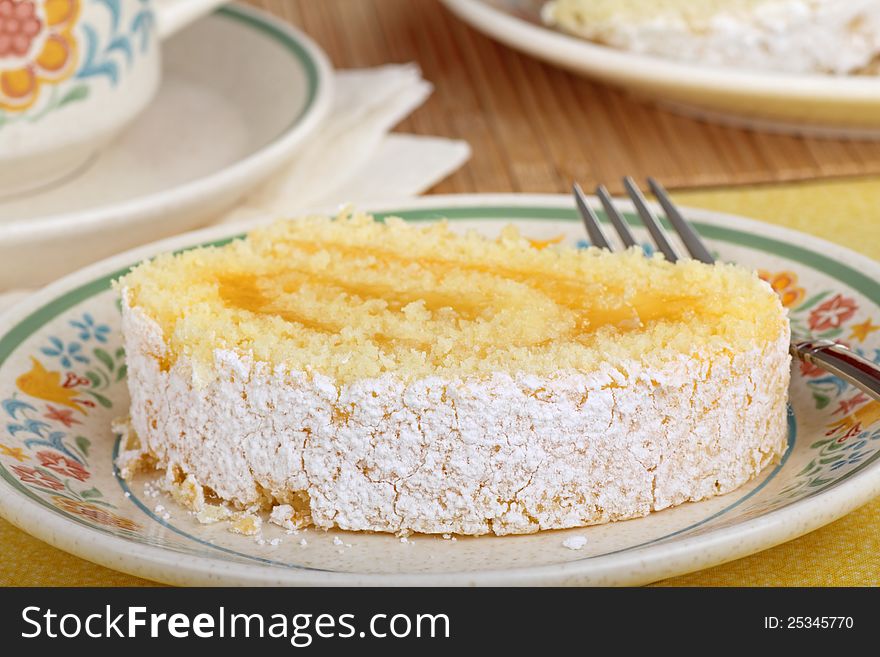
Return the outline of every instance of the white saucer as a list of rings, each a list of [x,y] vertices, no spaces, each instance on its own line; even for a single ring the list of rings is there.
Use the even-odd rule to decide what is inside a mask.
[[[164,76],[158,97],[134,126],[78,173],[42,192],[0,200],[0,288],[37,286],[88,263],[130,247],[199,226],[229,206],[288,159],[320,123],[329,108],[333,79],[326,55],[304,34],[264,13],[235,5],[226,7],[175,36],[164,47]]]

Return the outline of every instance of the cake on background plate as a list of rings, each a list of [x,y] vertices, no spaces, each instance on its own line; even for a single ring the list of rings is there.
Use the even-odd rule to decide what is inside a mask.
[[[873,0],[552,0],[543,6],[542,17],[547,24],[595,42],[628,51],[698,64],[801,73],[853,74],[872,70],[880,50],[880,2]]]
[[[205,522],[230,517],[244,534],[256,531],[263,510],[279,524],[401,533],[517,534],[620,520],[734,490],[780,457],[786,447],[789,368],[787,315],[773,291],[753,273],[731,265],[645,258],[638,250],[617,253],[556,247],[538,250],[509,226],[497,240],[454,233],[445,222],[420,226],[349,214],[279,222],[226,245],[163,255],[140,265],[119,280],[133,431],[119,464],[125,474],[142,467],[162,469],[175,494]]]

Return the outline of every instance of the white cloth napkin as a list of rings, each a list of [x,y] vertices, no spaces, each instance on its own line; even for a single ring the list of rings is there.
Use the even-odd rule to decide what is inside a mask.
[[[418,195],[460,167],[471,156],[467,142],[439,138],[396,133],[389,134],[391,129],[426,100],[433,88],[413,63],[366,69],[337,71],[335,78],[335,92],[332,109],[322,126],[297,152],[296,157],[235,207],[216,219],[219,223],[271,216],[291,216],[305,209],[348,203],[359,206],[382,200],[396,200]],[[0,291],[0,312],[26,296],[30,290]]]

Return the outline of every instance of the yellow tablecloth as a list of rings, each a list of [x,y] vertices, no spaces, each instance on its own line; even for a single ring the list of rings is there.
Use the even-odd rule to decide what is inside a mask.
[[[879,498],[834,523],[793,541],[731,563],[664,581],[662,585],[880,585],[880,502]],[[880,179],[869,179],[676,194],[677,200],[683,204],[749,216],[800,230],[842,244],[880,261]],[[0,519],[0,585],[151,585],[147,581],[101,567],[48,546]]]

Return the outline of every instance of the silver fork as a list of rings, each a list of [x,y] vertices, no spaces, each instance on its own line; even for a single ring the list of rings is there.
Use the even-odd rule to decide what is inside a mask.
[[[839,377],[863,391],[876,400],[880,401],[880,366],[860,356],[844,346],[829,340],[799,339],[793,337],[790,346],[790,353],[799,360],[813,364]],[[665,189],[653,179],[648,178],[650,189],[661,205],[670,224],[681,239],[691,257],[707,264],[714,264],[715,260],[694,229],[683,217],[671,200]],[[673,244],[668,239],[660,223],[636,184],[631,177],[625,177],[624,185],[644,225],[649,232],[656,246],[669,262],[674,262],[681,258]],[[595,212],[589,203],[580,185],[574,183],[573,191],[577,206],[592,244],[603,249],[614,250],[605,235]],[[611,223],[626,248],[637,244],[623,216],[617,208],[604,186],[600,185],[595,191]]]

